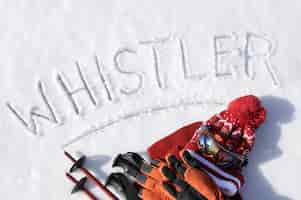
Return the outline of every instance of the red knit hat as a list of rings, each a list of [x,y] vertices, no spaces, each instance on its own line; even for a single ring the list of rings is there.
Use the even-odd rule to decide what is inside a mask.
[[[250,150],[253,146],[255,139],[255,129],[259,127],[265,120],[266,116],[266,110],[261,104],[260,100],[256,96],[252,95],[247,95],[236,99],[229,103],[227,109],[216,115],[215,115],[205,122],[210,125],[219,129],[225,128],[229,130],[235,130],[231,133],[235,137],[244,139],[244,145],[239,145],[239,147],[234,149],[237,153],[243,153]],[[152,159],[156,159],[163,158],[169,153],[176,155],[179,150],[193,142],[193,137],[196,131],[204,122],[196,122],[179,129],[173,133],[151,145],[148,149],[149,154]],[[228,142],[235,142],[239,140],[233,139]]]
[[[229,132],[233,131],[232,134],[233,136],[242,137],[245,141],[248,147],[240,147],[242,148],[246,148],[250,150],[253,146],[255,139],[255,130],[265,121],[266,115],[266,109],[262,105],[260,100],[256,96],[252,95],[248,95],[246,96],[240,97],[236,99],[229,103],[227,109],[216,115],[208,120],[206,124],[225,129]],[[243,151],[246,149],[241,149],[237,151]],[[229,143],[234,142],[230,140]]]

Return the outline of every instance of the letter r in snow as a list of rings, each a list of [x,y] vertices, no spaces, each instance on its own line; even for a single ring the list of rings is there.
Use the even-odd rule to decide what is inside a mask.
[[[271,57],[274,49],[273,46],[273,42],[267,38],[263,36],[253,33],[247,33],[246,37],[245,54],[245,73],[249,78],[254,79],[254,72],[251,67],[250,63],[254,60],[259,60],[263,62],[268,74],[271,78],[273,83],[273,85],[277,86],[279,85],[279,81],[276,73],[275,72],[271,63]]]

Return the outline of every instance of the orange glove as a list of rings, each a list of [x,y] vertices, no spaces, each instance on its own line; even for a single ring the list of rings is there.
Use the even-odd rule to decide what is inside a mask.
[[[117,166],[121,167],[125,170],[126,174],[133,178],[135,182],[130,185],[130,180],[125,181],[125,176],[119,173],[111,174],[108,179],[107,184],[120,185],[126,197],[131,200],[140,198],[144,200],[154,199],[163,200],[223,200],[221,192],[209,176],[204,172],[190,166],[189,162],[179,160],[173,155],[169,156],[163,161],[153,161],[150,163],[146,162],[142,157],[134,153],[127,153],[119,156],[115,160],[113,166]],[[135,198],[132,197],[135,192],[137,193]],[[182,156],[185,152],[180,156],[184,159],[184,156]]]

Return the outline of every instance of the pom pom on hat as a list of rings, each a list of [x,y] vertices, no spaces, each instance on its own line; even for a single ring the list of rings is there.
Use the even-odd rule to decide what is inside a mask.
[[[265,121],[266,117],[266,109],[262,106],[261,102],[256,96],[252,95],[248,95],[246,96],[240,97],[236,99],[229,103],[227,110],[229,114],[228,115],[237,120],[236,124],[240,127],[242,128],[247,127],[255,129],[257,128]]]

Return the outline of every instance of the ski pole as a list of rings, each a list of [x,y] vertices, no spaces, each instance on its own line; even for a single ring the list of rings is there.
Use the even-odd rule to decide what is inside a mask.
[[[74,164],[72,168],[71,167],[71,171],[73,171],[78,168],[92,181],[104,192],[113,200],[120,200],[107,188],[92,174],[84,167],[82,166],[85,157],[80,158],[82,159],[77,160],[72,157],[67,151],[64,151],[65,156],[69,158]]]
[[[84,179],[84,178],[79,181],[74,178],[71,174],[67,173],[65,174],[68,179],[72,181],[75,185],[75,186],[71,193],[72,193],[76,192],[80,190],[84,192],[91,200],[97,200],[97,199],[89,190],[84,187],[84,185],[86,181],[86,179]]]

